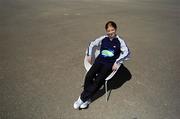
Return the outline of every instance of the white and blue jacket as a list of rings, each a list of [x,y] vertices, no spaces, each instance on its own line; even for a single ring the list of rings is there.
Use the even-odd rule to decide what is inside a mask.
[[[102,36],[91,42],[89,46],[87,51],[87,55],[90,56],[92,55],[92,50],[95,46],[99,47],[100,45],[100,54],[98,56],[98,60],[99,58],[101,62],[106,63],[112,63],[116,62],[118,64],[123,63],[123,61],[129,57],[130,53],[129,49],[123,40],[117,35],[116,36],[116,37],[111,40],[110,39],[107,35],[103,35],[105,36]]]

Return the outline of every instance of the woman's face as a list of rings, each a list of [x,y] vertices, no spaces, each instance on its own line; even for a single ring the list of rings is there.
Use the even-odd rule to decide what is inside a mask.
[[[107,34],[109,38],[114,38],[116,35],[116,29],[114,27],[110,26],[106,29],[106,34]]]

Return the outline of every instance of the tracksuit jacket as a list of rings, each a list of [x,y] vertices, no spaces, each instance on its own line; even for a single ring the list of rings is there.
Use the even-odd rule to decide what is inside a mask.
[[[117,34],[116,37],[111,40],[110,39],[107,35],[103,35],[105,36],[102,36],[91,42],[89,46],[87,51],[87,55],[90,56],[92,55],[92,51],[93,47],[97,46],[98,48],[100,45],[100,53],[97,58],[99,59],[98,62],[105,63],[112,63],[116,62],[118,64],[123,63],[123,61],[127,59],[128,58],[129,58],[130,53],[129,49],[123,40],[124,39],[121,39]]]

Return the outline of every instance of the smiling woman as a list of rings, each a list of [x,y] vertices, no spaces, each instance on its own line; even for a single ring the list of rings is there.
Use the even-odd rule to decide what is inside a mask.
[[[104,83],[106,78],[114,71],[116,71],[118,68],[129,55],[129,50],[126,45],[124,41],[116,34],[117,28],[117,27],[115,23],[116,22],[110,21],[106,23],[105,27],[106,31],[106,35],[100,37],[95,40],[96,41],[91,42],[88,48],[87,53],[87,59],[89,63],[92,63],[92,51],[95,46],[100,47],[100,53],[95,60],[92,66],[87,73],[85,78],[84,89],[77,101],[74,104],[74,109],[83,108],[85,108],[91,103],[91,99],[94,95]]]
[[[105,27],[107,34],[111,40],[114,36],[115,38],[117,27],[117,26],[114,22],[110,21],[106,23]]]

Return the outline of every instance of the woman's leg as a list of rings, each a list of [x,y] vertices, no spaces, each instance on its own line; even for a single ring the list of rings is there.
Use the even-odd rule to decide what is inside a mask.
[[[92,87],[94,84],[94,78],[95,78],[97,73],[101,70],[102,64],[98,63],[94,63],[96,64],[93,64],[89,71],[87,73],[85,79],[84,86],[84,90],[81,94],[81,100],[84,102],[89,99],[89,92],[91,92],[92,88]]]
[[[81,99],[84,101],[85,101],[92,97],[99,89],[104,83],[105,82],[105,78],[112,72],[112,66],[110,65],[98,64],[101,65],[97,67],[100,67],[96,69],[100,71],[94,81],[93,80],[94,77],[93,76],[97,75],[93,73],[92,72],[92,77],[90,72],[87,76],[87,80],[86,78],[87,81],[85,81],[86,87],[85,86],[84,90],[81,95]]]

